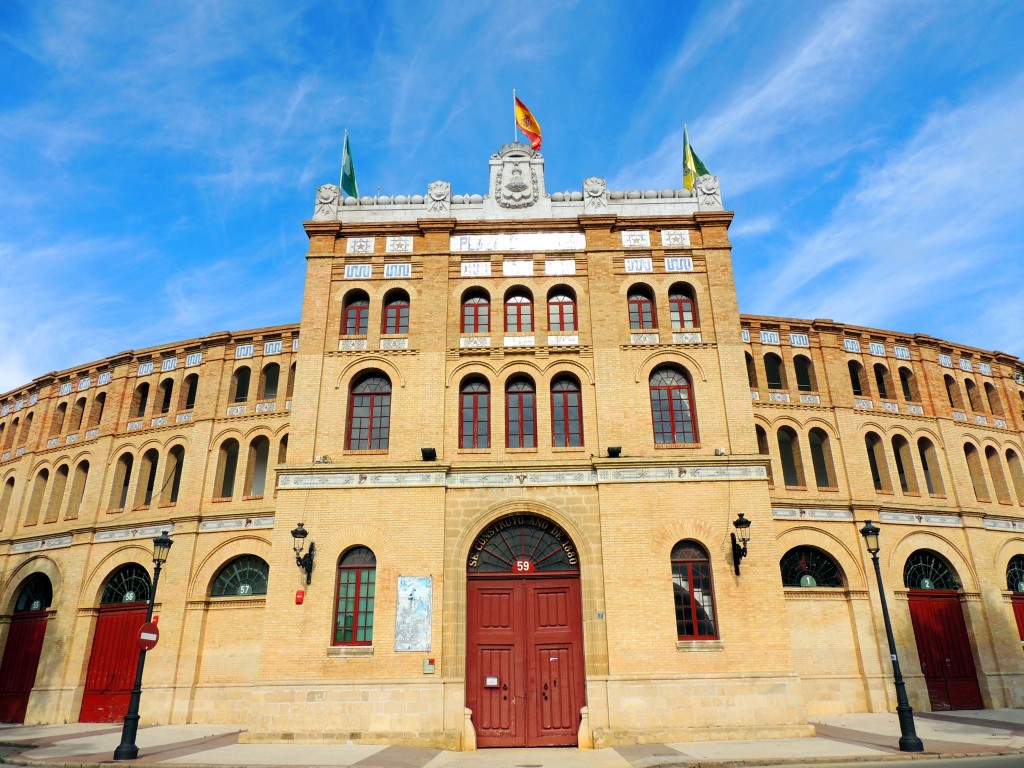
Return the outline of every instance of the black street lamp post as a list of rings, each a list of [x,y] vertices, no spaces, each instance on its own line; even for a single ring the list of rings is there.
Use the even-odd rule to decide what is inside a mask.
[[[901,734],[899,741],[899,750],[906,752],[923,752],[925,747],[916,732],[912,708],[908,701],[904,682],[901,672],[881,575],[878,554],[880,549],[879,542],[880,529],[868,520],[860,532],[872,557],[893,669],[894,681],[897,699],[897,713]]]
[[[115,750],[113,756],[113,760],[133,760],[137,758],[139,750],[135,742],[138,729],[142,681],[147,651],[141,649],[138,663],[134,686],[131,693],[128,710],[123,723],[121,742]],[[168,535],[167,531],[163,531],[159,537],[153,539],[154,550],[153,554],[154,574],[149,600],[146,623],[150,623],[152,619],[157,588],[161,567],[166,560],[173,542]]]

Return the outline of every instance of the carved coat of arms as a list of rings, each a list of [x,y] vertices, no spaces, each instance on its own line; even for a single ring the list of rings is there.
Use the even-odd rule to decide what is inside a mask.
[[[496,193],[497,203],[503,208],[520,208],[529,207],[538,201],[538,186],[535,172],[529,162],[505,161],[498,171],[496,181]]]

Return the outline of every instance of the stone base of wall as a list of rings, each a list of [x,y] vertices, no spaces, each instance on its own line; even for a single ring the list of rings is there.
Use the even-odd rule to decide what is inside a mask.
[[[804,674],[801,679],[809,717],[872,711],[864,681],[863,677],[810,677]]]

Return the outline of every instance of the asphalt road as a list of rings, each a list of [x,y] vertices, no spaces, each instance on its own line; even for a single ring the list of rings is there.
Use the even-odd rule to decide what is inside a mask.
[[[875,761],[862,761],[843,763],[828,763],[826,768],[894,768],[894,766],[905,766],[909,768],[1020,768],[1024,767],[1024,756],[1017,754],[1000,756],[986,756],[958,758],[915,759],[911,762],[889,760]],[[803,763],[795,762],[786,764],[790,768],[824,768],[821,763]],[[753,763],[749,768],[754,768]]]

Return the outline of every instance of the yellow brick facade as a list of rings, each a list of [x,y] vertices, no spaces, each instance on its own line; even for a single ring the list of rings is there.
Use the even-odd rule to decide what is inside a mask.
[[[481,531],[511,515],[537,515],[564,530],[579,556],[585,705],[578,717],[580,746],[809,734],[817,714],[891,710],[895,705],[874,572],[859,531],[864,519],[882,520],[882,571],[912,705],[930,709],[903,580],[904,563],[917,551],[934,552],[954,571],[984,706],[1024,706],[1024,662],[1006,575],[1012,557],[1024,555],[1024,480],[1018,473],[1024,423],[1020,359],[929,338],[809,320],[739,315],[727,232],[733,215],[686,192],[547,196],[539,155],[507,147],[492,162],[534,162],[543,214],[520,206],[495,217],[492,200],[430,195],[364,211],[334,201],[305,224],[310,243],[302,317],[298,324],[205,337],[122,354],[42,377],[0,398],[0,647],[5,642],[25,580],[37,572],[49,578],[53,595],[26,723],[68,722],[79,719],[102,594],[112,574],[129,562],[152,569],[150,538],[167,528],[175,541],[156,594],[161,642],[147,657],[142,713],[144,722],[230,722],[245,726],[248,741],[365,741],[473,749],[479,714],[467,711],[467,563]],[[332,645],[339,558],[354,546],[368,547],[377,558],[372,644]],[[710,557],[716,637],[690,640],[677,634],[670,552],[681,541],[697,542]],[[651,375],[666,365],[686,372],[692,384],[697,440],[659,445],[652,430]],[[351,389],[368,372],[390,381],[390,433],[386,448],[349,450]],[[429,651],[395,651],[398,579],[430,576]],[[536,447],[506,448],[505,385],[526,375],[536,391]],[[783,587],[779,560],[796,546],[827,553],[842,575],[841,587]],[[490,446],[466,449],[460,442],[460,385],[473,376],[490,385]],[[583,441],[579,447],[554,447],[551,384],[568,373],[579,382]],[[267,593],[213,598],[211,588],[224,567],[249,554],[270,564]],[[533,332],[505,333],[502,301],[516,291],[533,296]],[[577,323],[572,333],[549,332],[546,301],[553,289],[575,296]],[[490,296],[489,333],[462,332],[462,301],[474,289]],[[408,333],[381,333],[383,304],[396,288],[409,296]],[[699,322],[673,329],[667,297],[681,282],[691,287]],[[317,548],[311,584],[296,565],[290,530],[301,520]],[[654,298],[657,328],[631,329],[627,303],[637,286]],[[370,309],[365,333],[344,334],[344,307],[355,291],[365,292]],[[735,575],[730,533],[740,512],[752,521],[749,554]],[[831,460],[826,467],[811,452],[812,429],[826,436]],[[866,370],[862,394],[851,391],[850,360]],[[874,473],[864,448],[870,432],[882,442]],[[800,448],[784,462],[778,437],[784,428]],[[982,469],[972,481],[964,443],[976,446]],[[935,450],[926,476],[917,448],[923,436]],[[538,235],[536,248],[488,237]],[[946,376],[954,379],[962,407],[951,407]],[[764,361],[771,354],[783,364],[777,382]],[[810,379],[794,367],[798,354],[811,360]],[[913,451],[897,464],[894,453],[904,438]],[[499,246],[462,250],[458,238]],[[185,400],[192,374],[198,375],[193,406]],[[74,480],[85,461],[89,468],[80,494]],[[252,371],[244,399],[237,371]],[[905,398],[898,368],[912,372]],[[228,455],[238,443],[233,484]],[[177,481],[173,456],[185,458]]]

